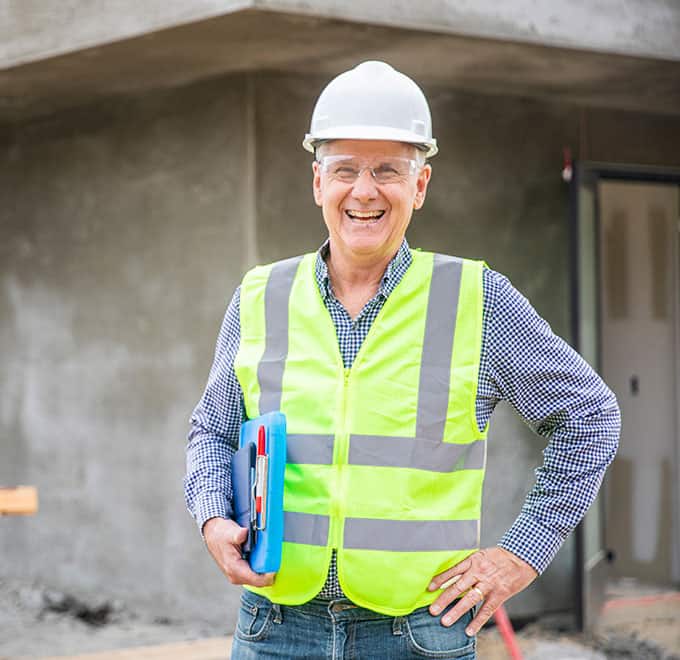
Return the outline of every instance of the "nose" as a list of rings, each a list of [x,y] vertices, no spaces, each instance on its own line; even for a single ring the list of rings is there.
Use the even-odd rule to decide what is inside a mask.
[[[378,190],[374,179],[370,169],[364,169],[354,183],[352,190],[352,196],[359,201],[366,201],[374,199],[378,196]]]

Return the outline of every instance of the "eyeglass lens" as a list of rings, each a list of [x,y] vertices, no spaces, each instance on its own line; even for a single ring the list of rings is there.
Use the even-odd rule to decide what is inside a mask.
[[[323,171],[333,178],[343,182],[351,183],[357,180],[364,170],[369,170],[377,183],[390,183],[405,180],[415,169],[416,162],[411,159],[398,157],[385,158],[369,163],[355,158],[343,156],[326,156],[321,159],[321,164]]]

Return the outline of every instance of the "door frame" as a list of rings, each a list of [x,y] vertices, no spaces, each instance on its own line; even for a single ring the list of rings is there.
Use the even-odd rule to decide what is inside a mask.
[[[576,161],[574,165],[569,194],[570,218],[570,260],[571,326],[572,344],[578,352],[584,351],[583,321],[581,311],[583,288],[582,276],[584,265],[579,249],[581,238],[581,220],[586,210],[581,207],[586,191],[591,191],[593,208],[589,209],[594,221],[594,271],[591,275],[595,282],[594,348],[596,355],[591,357],[594,369],[601,370],[602,325],[601,321],[600,226],[598,195],[598,182],[606,180],[642,183],[664,183],[677,185],[680,194],[680,168],[626,164],[619,164],[591,161]],[[588,522],[587,517],[575,529],[575,610],[577,627],[581,630],[591,630],[594,626],[604,601],[608,567],[611,555],[604,546],[595,558],[586,556],[586,539],[585,526]],[[680,448],[676,439],[674,460],[675,478],[675,488],[674,501],[680,501]],[[676,324],[676,354],[680,356],[680,302],[676,294],[674,301]],[[604,491],[595,505],[600,507],[600,538],[604,540]],[[680,552],[680,520],[674,521],[676,554]],[[676,360],[676,382],[680,388],[680,360]],[[676,414],[676,428],[680,430],[680,405]],[[675,275],[678,282],[678,258],[674,262]],[[674,559],[680,564],[680,556]]]

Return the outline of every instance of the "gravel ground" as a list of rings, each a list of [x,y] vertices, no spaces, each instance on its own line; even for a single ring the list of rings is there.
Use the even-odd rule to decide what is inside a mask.
[[[188,622],[145,616],[131,610],[121,601],[86,602],[74,596],[33,583],[27,583],[0,577],[0,660],[21,657],[42,657],[60,655],[71,655],[112,649],[215,637],[215,628],[199,622]]]
[[[680,660],[680,656],[674,655],[654,641],[639,638],[636,634],[620,630],[615,634],[598,634],[594,636],[586,636],[575,631],[569,632],[564,630],[562,625],[555,626],[555,617],[550,617],[543,621],[538,621],[517,632],[517,640],[525,660]],[[508,660],[509,655],[497,630],[492,628],[479,635],[478,646],[478,660]]]
[[[93,652],[215,638],[215,627],[204,623],[154,618],[134,612],[121,601],[86,602],[74,596],[36,584],[0,577],[0,660],[15,660],[19,658],[70,657]],[[635,584],[615,588],[595,635],[587,637],[572,630],[570,617],[550,616],[525,626],[516,634],[525,660],[680,660],[680,592],[641,591]],[[487,626],[478,637],[478,660],[505,660],[509,657],[499,633],[493,626]],[[217,656],[199,652],[198,644],[194,655],[188,646],[177,656],[187,660]],[[216,640],[211,648],[226,650],[227,646]]]

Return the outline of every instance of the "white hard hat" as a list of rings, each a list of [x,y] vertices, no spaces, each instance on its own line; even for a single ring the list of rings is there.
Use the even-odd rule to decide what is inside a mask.
[[[334,139],[394,140],[413,144],[426,152],[426,157],[434,156],[438,150],[436,139],[432,138],[431,117],[427,101],[422,91],[415,82],[386,63],[378,61],[366,61],[334,78],[320,94],[313,112],[310,130],[303,141],[303,147],[312,153],[321,142]]]

